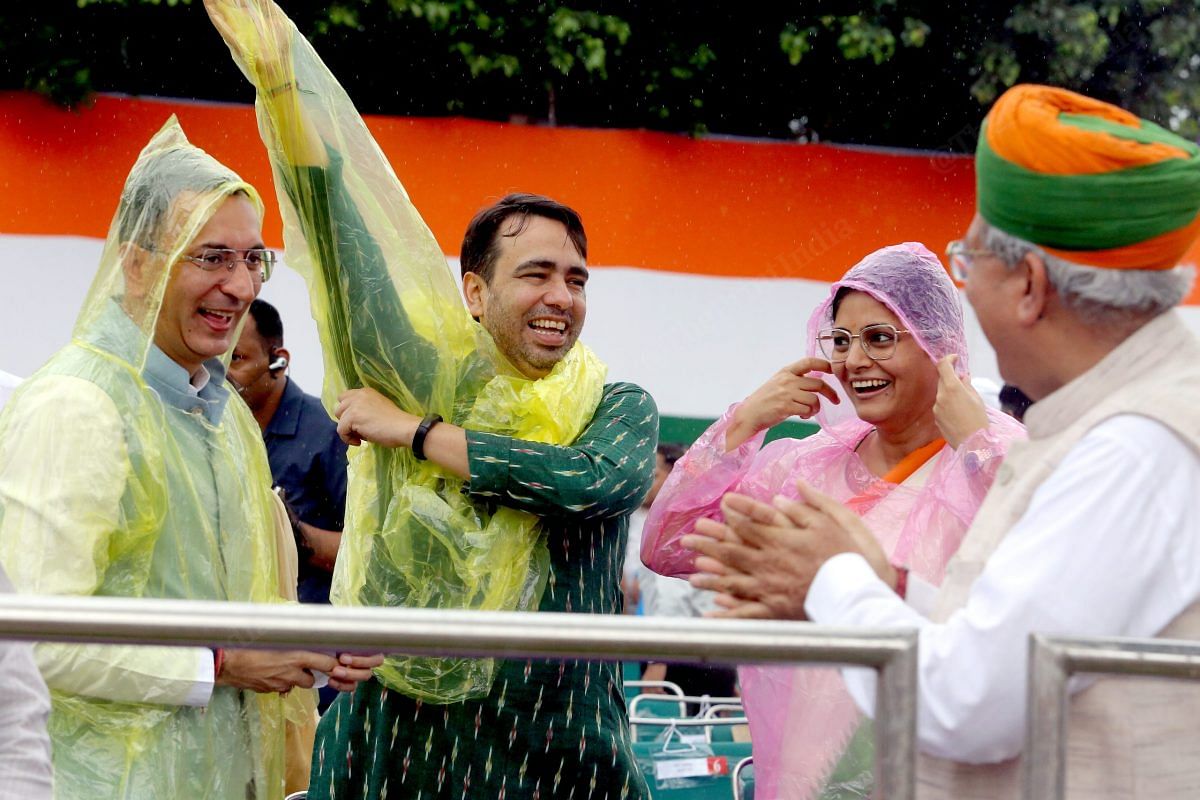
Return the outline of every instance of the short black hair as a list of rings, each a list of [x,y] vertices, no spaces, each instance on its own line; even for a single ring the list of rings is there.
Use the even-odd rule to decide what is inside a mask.
[[[841,286],[836,292],[831,304],[830,319],[836,318],[840,306],[846,296],[852,292],[857,290],[847,286]]]
[[[260,299],[254,299],[249,308],[249,313],[254,320],[259,334],[266,343],[269,349],[279,348],[283,346],[283,325],[278,311],[272,304]]]
[[[497,241],[499,229],[510,218],[516,216],[520,218],[515,228],[503,236],[516,237],[525,230],[530,216],[538,216],[559,222],[565,226],[568,237],[581,257],[587,260],[587,239],[580,216],[575,210],[548,197],[525,193],[512,193],[476,213],[466,229],[460,253],[461,275],[474,272],[490,285],[498,252]]]
[[[658,443],[657,449],[657,453],[662,456],[669,469],[686,453],[686,447],[682,444],[670,442]]]

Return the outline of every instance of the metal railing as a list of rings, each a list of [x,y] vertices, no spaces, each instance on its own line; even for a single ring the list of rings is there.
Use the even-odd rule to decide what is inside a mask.
[[[0,595],[0,639],[273,649],[290,648],[501,658],[582,658],[594,660],[655,660],[715,663],[822,663],[870,667],[879,671],[875,723],[876,784],[881,797],[891,800],[912,800],[915,795],[917,639],[915,631],[835,629],[801,623],[653,618],[545,613],[508,613],[281,605],[112,598],[45,597]]]
[[[1032,633],[1030,640],[1026,752],[1037,756],[1024,758],[1024,797],[1028,800],[1062,800],[1066,795],[1066,754],[1068,707],[1068,680],[1073,674],[1082,673],[1191,679],[1200,679],[1200,643],[1159,639],[1145,639],[1045,636]]]

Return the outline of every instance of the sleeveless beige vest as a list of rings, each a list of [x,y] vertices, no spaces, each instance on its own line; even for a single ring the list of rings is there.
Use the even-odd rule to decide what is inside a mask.
[[[1092,369],[1033,406],[1026,418],[1030,440],[1013,444],[960,549],[949,564],[932,619],[941,623],[966,603],[969,590],[994,550],[1022,515],[1035,492],[1077,442],[1098,423],[1117,414],[1139,414],[1161,422],[1200,452],[1200,342],[1171,311],[1144,326]],[[1071,698],[1068,728],[1067,796],[1073,800],[1200,798],[1200,689],[1191,683],[1158,679],[1102,679]],[[922,800],[1019,800],[1021,785],[1020,758],[992,765],[973,765],[920,756],[918,797]],[[1184,610],[1159,636],[1166,638],[1200,639],[1200,606],[1199,602]]]

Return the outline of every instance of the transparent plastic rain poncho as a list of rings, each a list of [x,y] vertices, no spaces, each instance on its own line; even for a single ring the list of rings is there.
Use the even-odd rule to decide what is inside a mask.
[[[220,0],[212,13],[242,70],[258,90],[259,127],[273,164],[285,226],[287,262],[305,276],[325,355],[324,402],[331,409],[344,389],[369,386],[412,414],[436,413],[460,426],[542,443],[569,444],[579,436],[596,410],[602,394],[606,368],[580,343],[546,377],[535,381],[521,376],[498,351],[488,333],[468,315],[445,257],[349,99],[313,49],[271,2]],[[537,516],[466,494],[463,480],[404,449],[366,445],[351,449],[346,523],[331,594],[336,604],[496,610],[536,610],[548,574],[549,556]],[[494,674],[494,660],[391,656],[375,675],[388,687],[430,702],[447,703],[488,694]],[[307,140],[309,158],[300,155]]]
[[[218,208],[236,193],[262,208],[255,190],[188,141],[173,117],[144,149],[129,175],[102,254],[100,266],[68,345],[18,388],[0,416],[0,558],[18,590],[25,593],[280,602],[269,468],[259,428],[244,403],[233,396],[217,419],[181,410],[163,401],[142,375],[149,359],[166,357],[151,350],[168,277],[196,268],[179,259]],[[214,658],[208,649],[43,643],[36,647],[37,660],[52,691],[51,731],[58,798],[247,798],[249,785],[262,798],[283,796],[284,716],[299,720],[304,702],[314,710],[311,693],[293,692],[289,699],[217,686],[204,708],[183,704],[204,660]]]
[[[653,505],[645,527],[642,553],[645,563],[659,573],[681,577],[693,572],[693,554],[679,543],[698,518],[720,519],[719,501],[726,492],[737,491],[766,501],[778,494],[797,499],[796,481],[801,479],[842,502],[862,516],[892,559],[931,584],[940,584],[946,564],[959,545],[992,480],[1010,441],[1023,435],[1023,428],[1009,417],[989,410],[990,426],[953,449],[948,446],[899,486],[872,475],[854,451],[873,426],[853,416],[853,407],[838,386],[842,399],[839,421],[822,404],[821,431],[804,440],[782,439],[763,446],[765,431],[726,454],[724,442],[736,405],[703,434],[674,468]],[[868,797],[871,789],[871,736],[835,669],[754,666],[738,670],[755,748],[756,783],[762,796],[775,798]],[[920,244],[908,243],[876,250],[848,272],[809,319],[808,355],[816,355],[816,332],[832,325],[832,300],[842,286],[867,293],[890,309],[933,360],[956,353],[960,370],[966,369],[967,357],[960,296],[937,258]]]

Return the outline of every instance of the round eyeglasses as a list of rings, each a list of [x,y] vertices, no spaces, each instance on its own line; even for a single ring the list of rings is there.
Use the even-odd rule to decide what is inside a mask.
[[[183,256],[181,260],[185,260],[206,271],[215,272],[224,269],[232,273],[239,263],[244,263],[252,279],[260,283],[265,282],[269,279],[276,261],[276,252],[265,248],[253,248],[241,251],[228,248],[206,248],[193,255]]]
[[[969,248],[964,240],[955,240],[948,243],[946,254],[950,263],[951,273],[954,280],[961,285],[966,283],[967,277],[973,267],[973,258],[990,255],[990,251],[983,249],[975,249]]]
[[[881,323],[863,327],[857,335],[843,328],[833,328],[820,331],[817,338],[818,347],[825,358],[832,363],[841,363],[848,359],[854,339],[858,339],[863,350],[867,357],[875,361],[887,360],[894,356],[900,335],[911,331],[901,330],[890,324]]]

